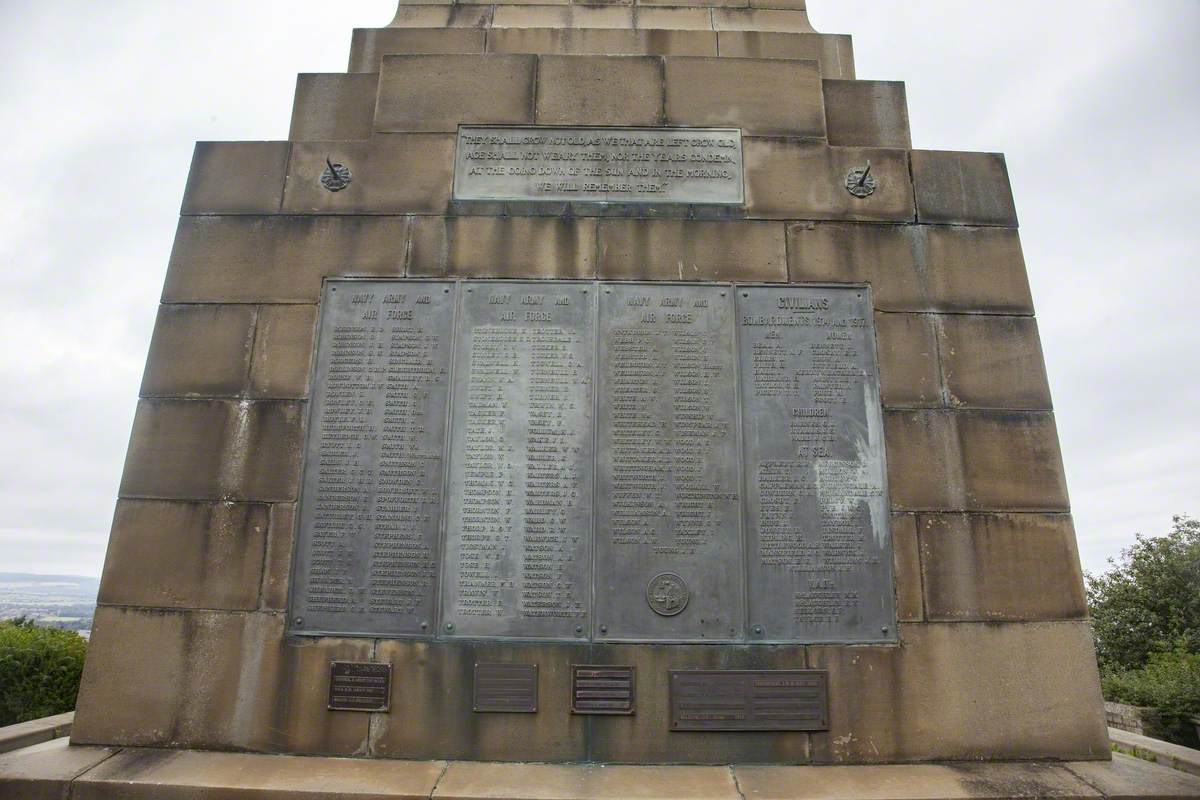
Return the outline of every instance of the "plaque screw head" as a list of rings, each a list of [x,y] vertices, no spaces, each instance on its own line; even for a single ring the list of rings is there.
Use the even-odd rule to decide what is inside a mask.
[[[889,627],[887,626],[882,626],[881,628],[881,632],[886,635],[889,631]]]
[[[608,626],[606,625],[601,625],[599,628],[600,633],[603,635],[607,634],[608,630]]]
[[[450,622],[445,623],[445,628],[447,632],[451,632],[453,631],[455,627],[454,623]]]
[[[754,634],[760,636],[763,634],[764,630],[762,625],[754,625],[752,629]]]
[[[426,630],[428,626],[428,623],[424,621],[420,622],[420,626],[422,630]]]
[[[576,625],[574,629],[576,635],[582,635],[582,634],[584,630],[582,625]]]
[[[299,627],[303,626],[304,621],[302,617],[295,617],[294,622],[295,626]]]

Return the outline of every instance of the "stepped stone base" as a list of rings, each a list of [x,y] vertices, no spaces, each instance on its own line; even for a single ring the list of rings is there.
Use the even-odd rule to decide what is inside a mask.
[[[1117,753],[1111,761],[1071,762],[1004,762],[812,767],[808,766],[651,766],[506,764],[482,762],[398,761],[69,745],[67,739],[57,739],[0,756],[0,798],[96,800],[211,800],[233,798],[240,800],[309,800],[433,798],[444,800],[828,800],[863,798],[874,800],[911,800],[1033,798],[1200,798],[1200,778]]]

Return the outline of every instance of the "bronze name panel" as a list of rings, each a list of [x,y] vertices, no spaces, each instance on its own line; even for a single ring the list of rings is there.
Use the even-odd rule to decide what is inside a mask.
[[[669,672],[670,731],[816,731],[828,729],[828,699],[827,672],[818,670],[690,670]]]
[[[328,281],[324,288],[313,376],[289,611],[289,630],[299,634],[418,635],[432,633],[435,622],[450,355],[457,291],[455,283],[430,281]]]
[[[595,352],[595,287],[592,283],[476,281],[463,285],[455,349],[442,604],[442,635],[452,637],[587,639],[592,597],[590,547],[592,504],[593,379]]]
[[[302,477],[288,621],[291,634],[648,642],[895,642],[892,564],[879,385],[869,289],[862,286],[787,286],[579,281],[431,281],[329,280],[323,294]]]
[[[369,662],[335,662],[330,663],[330,677],[328,697],[329,710],[387,712],[390,706],[391,664]]]
[[[632,715],[635,710],[635,667],[611,665],[572,665],[572,686],[571,705],[572,713],[579,714],[612,715]]]
[[[737,641],[744,634],[741,523],[733,289],[727,285],[603,284],[600,296],[597,432],[597,494],[594,557],[596,562],[595,631],[599,640],[654,641]]]
[[[896,633],[883,428],[871,298],[867,287],[740,286],[737,291],[739,357],[741,388],[748,614],[750,639],[766,641],[843,642],[894,640]]]
[[[478,713],[536,713],[538,705],[538,664],[504,663],[476,663],[474,671],[473,710]]]

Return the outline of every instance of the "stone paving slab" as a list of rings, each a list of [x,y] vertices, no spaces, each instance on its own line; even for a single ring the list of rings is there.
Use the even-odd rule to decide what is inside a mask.
[[[70,796],[74,800],[369,800],[416,798],[444,800],[998,800],[1036,798],[1129,800],[1200,797],[1200,777],[1117,753],[1111,761],[966,763],[848,766],[651,766],[420,761],[320,757],[69,745],[64,738],[0,755],[0,800],[37,800]]]

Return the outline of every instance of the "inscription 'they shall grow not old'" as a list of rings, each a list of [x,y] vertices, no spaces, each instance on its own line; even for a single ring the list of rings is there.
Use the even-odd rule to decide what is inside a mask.
[[[454,197],[459,200],[741,205],[744,201],[741,134],[738,129],[619,128],[587,127],[521,127],[461,126],[458,132],[455,164]]]

